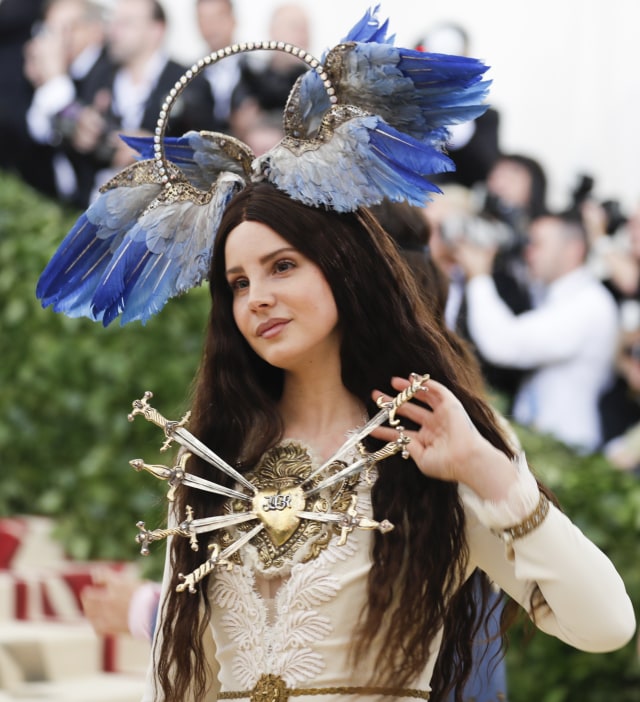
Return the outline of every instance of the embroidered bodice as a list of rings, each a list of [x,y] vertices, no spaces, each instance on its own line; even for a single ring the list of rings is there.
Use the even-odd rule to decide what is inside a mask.
[[[302,519],[291,525],[287,540],[278,532],[282,544],[273,543],[268,529],[243,546],[231,568],[217,570],[210,579],[209,594],[213,610],[211,625],[220,667],[219,678],[222,690],[252,690],[264,674],[282,678],[288,688],[349,687],[366,684],[370,665],[364,665],[361,677],[352,670],[348,659],[349,643],[366,597],[367,579],[371,563],[371,530],[354,529],[347,534],[342,531],[343,521],[325,523]],[[303,479],[316,467],[308,452],[296,443],[284,443],[268,453],[249,479],[270,496],[279,495],[283,511],[286,503],[295,505],[297,491],[283,487],[280,491],[275,485]],[[373,522],[370,490],[376,474],[361,474],[341,482],[332,491],[307,498],[306,510],[338,515],[353,505],[352,512]],[[250,526],[243,524],[223,536],[221,547],[230,542]],[[427,691],[432,670],[426,670],[415,686]],[[229,512],[243,507],[231,500],[226,504]],[[340,695],[331,695],[332,700],[343,699]],[[345,700],[353,700],[353,695],[344,695]],[[277,509],[275,498],[270,508]]]

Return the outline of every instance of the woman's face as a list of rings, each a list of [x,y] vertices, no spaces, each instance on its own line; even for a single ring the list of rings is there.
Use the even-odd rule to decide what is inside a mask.
[[[312,369],[335,358],[339,351],[338,313],[332,292],[319,267],[268,226],[257,222],[248,221],[240,224],[230,232],[225,245],[225,266],[227,280],[233,294],[233,315],[238,328],[253,350],[269,364],[289,371],[303,371]]]

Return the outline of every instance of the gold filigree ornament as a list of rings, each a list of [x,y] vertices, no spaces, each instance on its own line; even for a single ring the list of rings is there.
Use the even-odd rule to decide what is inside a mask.
[[[271,674],[266,675],[262,675],[252,692],[250,702],[286,702],[289,698],[288,692],[285,681],[278,676]]]
[[[137,523],[139,531],[137,538],[143,555],[149,554],[149,543],[173,536],[189,538],[193,550],[198,550],[197,534],[214,532],[207,559],[192,573],[181,575],[177,590],[195,592],[197,583],[219,566],[230,568],[239,558],[242,547],[250,543],[264,568],[278,568],[289,562],[296,551],[303,562],[315,558],[328,544],[333,534],[339,534],[338,545],[344,545],[353,529],[376,530],[385,533],[394,527],[387,520],[377,521],[359,513],[355,489],[361,474],[367,474],[376,463],[398,452],[408,459],[407,445],[409,441],[396,414],[399,407],[414,397],[417,392],[427,390],[428,375],[411,374],[410,385],[388,402],[379,398],[380,411],[345,441],[338,451],[323,464],[315,468],[307,451],[295,442],[284,443],[268,451],[257,466],[249,473],[241,474],[185,429],[189,414],[178,421],[169,421],[149,404],[150,392],[132,403],[131,421],[139,414],[163,429],[166,439],[160,450],[165,452],[174,440],[184,448],[173,467],[146,463],[140,458],[129,462],[138,471],[144,470],[169,483],[168,499],[173,501],[177,487],[183,485],[227,497],[225,513],[209,517],[195,518],[190,506],[183,522],[174,528],[147,530],[143,521]],[[230,488],[189,473],[186,468],[188,459],[193,453],[236,480],[236,488]],[[365,451],[362,440],[385,421],[397,430],[398,437],[371,454]],[[356,448],[360,457],[352,460]]]

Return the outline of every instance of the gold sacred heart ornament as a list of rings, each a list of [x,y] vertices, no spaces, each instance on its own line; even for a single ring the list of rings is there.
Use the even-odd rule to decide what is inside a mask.
[[[286,543],[295,532],[301,522],[297,514],[305,509],[305,498],[301,487],[297,486],[280,489],[265,489],[258,492],[253,499],[253,509],[265,526],[267,532],[274,545],[279,547]]]
[[[274,447],[267,452],[254,470],[245,475],[257,489],[251,499],[251,511],[265,528],[254,535],[250,542],[265,570],[284,567],[292,562],[293,555],[301,550],[300,559],[304,562],[317,557],[330,542],[333,526],[321,519],[310,519],[299,514],[315,513],[319,516],[326,514],[330,507],[337,512],[344,511],[350,504],[353,488],[349,480],[342,481],[338,487],[324,495],[316,494],[309,498],[308,490],[323,479],[321,475],[306,481],[314,468],[308,450],[296,442],[287,441]],[[232,513],[246,512],[248,506],[246,502],[238,499],[229,501],[226,508]],[[237,531],[246,533],[255,527],[255,521],[237,524]],[[228,546],[235,538],[231,532],[225,532],[221,544],[222,548]],[[335,470],[343,469],[344,464],[334,466]]]

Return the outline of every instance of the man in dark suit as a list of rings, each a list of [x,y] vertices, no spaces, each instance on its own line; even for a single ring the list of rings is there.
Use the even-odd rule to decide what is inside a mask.
[[[161,107],[166,97],[187,68],[170,59],[164,49],[167,21],[163,8],[157,0],[116,0],[107,29],[108,56],[116,67],[107,86],[95,94],[92,104],[83,107],[78,114],[70,142],[75,150],[92,158],[96,165],[96,173],[90,188],[93,196],[99,186],[114,174],[135,161],[136,153],[120,139],[120,134],[133,135],[153,135]],[[168,134],[180,135],[191,129],[203,129],[209,126],[203,105],[204,81],[195,80],[172,108]]]
[[[20,176],[25,182],[50,196],[56,195],[52,164],[52,148],[45,144],[40,144],[31,137],[26,126],[25,118],[33,93],[33,88],[23,71],[23,54],[25,45],[30,39],[33,26],[40,16],[42,0],[1,0],[0,8],[0,93],[0,169]]]
[[[72,146],[71,141],[77,118],[82,108],[95,100],[98,93],[109,85],[115,69],[106,52],[105,45],[103,8],[91,0],[51,0],[46,5],[38,33],[27,45],[25,51],[25,71],[36,88],[26,117],[30,135],[41,144],[49,144],[55,151],[53,160],[56,176],[57,196],[78,207],[85,207],[96,168],[94,161],[89,155],[78,153]]]
[[[203,74],[207,89],[205,109],[211,131],[218,131],[243,136],[237,132],[233,123],[233,96],[241,78],[243,58],[240,54],[230,56],[207,67]],[[198,29],[210,52],[215,52],[233,44],[236,24],[236,18],[232,0],[196,0],[196,18]]]

